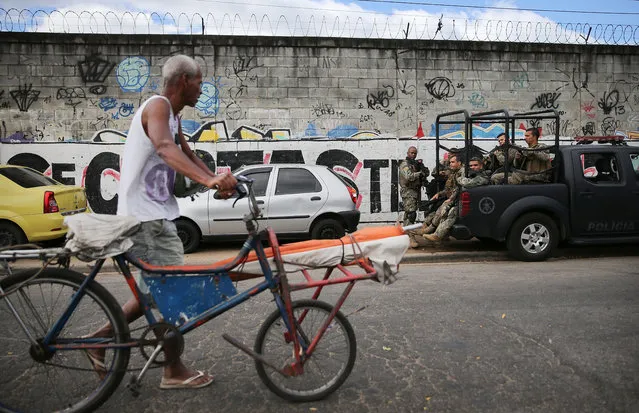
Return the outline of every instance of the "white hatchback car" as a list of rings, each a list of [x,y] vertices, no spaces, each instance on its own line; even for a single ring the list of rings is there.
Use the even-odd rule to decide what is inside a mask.
[[[253,187],[258,203],[262,209],[262,217],[258,222],[262,227],[269,226],[274,229],[279,238],[300,238],[331,239],[340,238],[347,232],[356,231],[360,218],[360,212],[357,208],[358,190],[351,183],[325,166],[300,164],[269,164],[244,166],[233,173],[245,176],[254,180]],[[202,238],[231,238],[242,239],[247,236],[246,228],[242,218],[248,211],[248,199],[241,199],[233,206],[236,196],[225,200],[213,198],[215,191],[207,191],[196,196],[178,199],[181,216],[175,221],[186,253],[196,251]]]

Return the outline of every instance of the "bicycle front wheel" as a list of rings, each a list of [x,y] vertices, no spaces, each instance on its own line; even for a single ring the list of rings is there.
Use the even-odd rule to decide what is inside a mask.
[[[318,343],[312,355],[305,360],[303,374],[295,377],[286,377],[256,359],[256,367],[259,377],[271,391],[284,399],[297,402],[304,402],[320,400],[333,392],[342,385],[352,370],[356,357],[356,340],[352,326],[342,312],[337,312]],[[293,342],[286,340],[287,329],[279,311],[277,310],[268,317],[259,330],[256,340],[254,350],[274,365],[281,368],[295,362]],[[328,318],[333,308],[330,304],[315,300],[301,300],[293,302],[292,306],[298,332],[307,347],[317,337],[324,323]]]
[[[130,353],[130,348],[109,348],[104,351],[104,358],[98,353],[92,360],[86,350],[57,350],[53,352],[42,352],[39,346],[33,346],[24,331],[25,327],[36,340],[41,340],[68,307],[72,297],[86,278],[81,274],[70,270],[53,268],[44,270],[35,277],[36,270],[28,270],[0,280],[1,288],[10,294],[0,299],[0,388],[0,411],[43,412],[59,411],[68,412],[83,412],[95,410],[112,394],[124,376]],[[51,344],[71,343],[76,339],[90,335],[108,323],[113,327],[113,338],[107,339],[109,343],[124,343],[129,341],[129,330],[119,304],[105,288],[96,282],[92,282],[85,288],[85,293],[63,329]],[[10,309],[8,301],[13,305],[23,325],[18,320]],[[96,368],[95,360],[102,361],[105,366]]]

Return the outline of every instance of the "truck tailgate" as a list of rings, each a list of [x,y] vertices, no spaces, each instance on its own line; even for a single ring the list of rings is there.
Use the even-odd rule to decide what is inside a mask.
[[[471,236],[490,238],[501,240],[505,238],[507,230],[515,219],[528,211],[547,212],[552,215],[560,216],[563,222],[568,222],[569,200],[569,193],[567,185],[560,183],[550,184],[496,185],[490,185],[471,188],[460,195],[460,199],[458,203],[459,213],[458,227],[466,227]]]

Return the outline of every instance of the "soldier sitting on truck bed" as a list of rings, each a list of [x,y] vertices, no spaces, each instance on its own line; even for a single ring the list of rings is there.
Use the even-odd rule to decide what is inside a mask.
[[[450,211],[453,207],[457,199],[457,195],[459,191],[457,182],[457,178],[463,176],[463,165],[459,160],[459,155],[451,155],[449,158],[449,175],[444,189],[433,196],[430,200],[436,200],[440,198],[445,198],[446,199],[437,210],[433,213],[428,214],[425,218],[423,225],[425,234],[430,234],[434,232],[442,220],[446,218]]]
[[[528,145],[527,149],[521,149],[521,154],[518,152],[513,166],[526,169],[516,169],[509,173],[508,180],[508,184],[518,184],[534,182],[550,182],[550,172],[552,167],[550,154],[548,150],[541,150],[547,146],[538,142],[539,132],[537,128],[528,128],[525,133],[525,139]],[[496,184],[503,183],[504,177],[504,172],[494,173],[491,177],[491,183]]]
[[[494,173],[503,172],[504,165],[506,164],[505,145],[508,138],[507,134],[502,132],[497,137],[498,141],[498,145],[493,148],[486,157],[483,163],[484,165],[484,170]],[[516,158],[517,150],[512,147],[508,147],[508,166],[512,165]]]
[[[431,233],[432,225],[426,229],[427,233],[422,236],[426,239],[433,242],[438,242],[447,238],[451,229],[458,217],[458,210],[455,206],[459,191],[472,187],[489,184],[488,174],[483,170],[483,162],[481,157],[473,157],[469,162],[469,168],[470,170],[468,178],[458,173],[454,175],[457,186],[454,196],[456,198],[450,204],[450,208],[448,208],[448,212],[445,216]]]

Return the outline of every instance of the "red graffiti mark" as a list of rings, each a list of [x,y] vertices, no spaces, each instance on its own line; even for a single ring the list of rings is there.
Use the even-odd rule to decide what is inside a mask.
[[[43,173],[43,175],[48,176],[46,177],[51,177],[52,175],[52,166],[49,166]]]
[[[110,176],[114,179],[119,182],[120,178],[120,173],[117,171],[111,168],[108,168],[102,171],[102,177]]]
[[[86,177],[88,166],[86,166],[83,168],[81,182],[81,187],[85,187],[86,186],[85,183]]]
[[[526,130],[526,128],[524,124],[522,123],[520,123],[519,129],[524,130]]]
[[[363,195],[362,194],[358,194],[356,205],[356,208],[359,210],[360,207],[363,199]]]
[[[584,103],[582,106],[582,108],[586,114],[587,117],[592,119],[596,117],[596,114],[591,112],[596,109],[594,105],[593,105],[591,101],[590,103]]]
[[[264,156],[263,164],[270,164],[270,160],[272,155],[272,153],[265,153]]]
[[[352,172],[346,168],[341,166],[336,166],[332,169],[336,172],[340,172],[346,175],[354,181],[355,181],[360,171],[363,166],[363,162],[359,161],[356,166],[353,172]]]
[[[216,170],[216,174],[218,175],[220,174],[231,173],[231,169],[229,166],[225,166],[223,167],[217,167]]]

